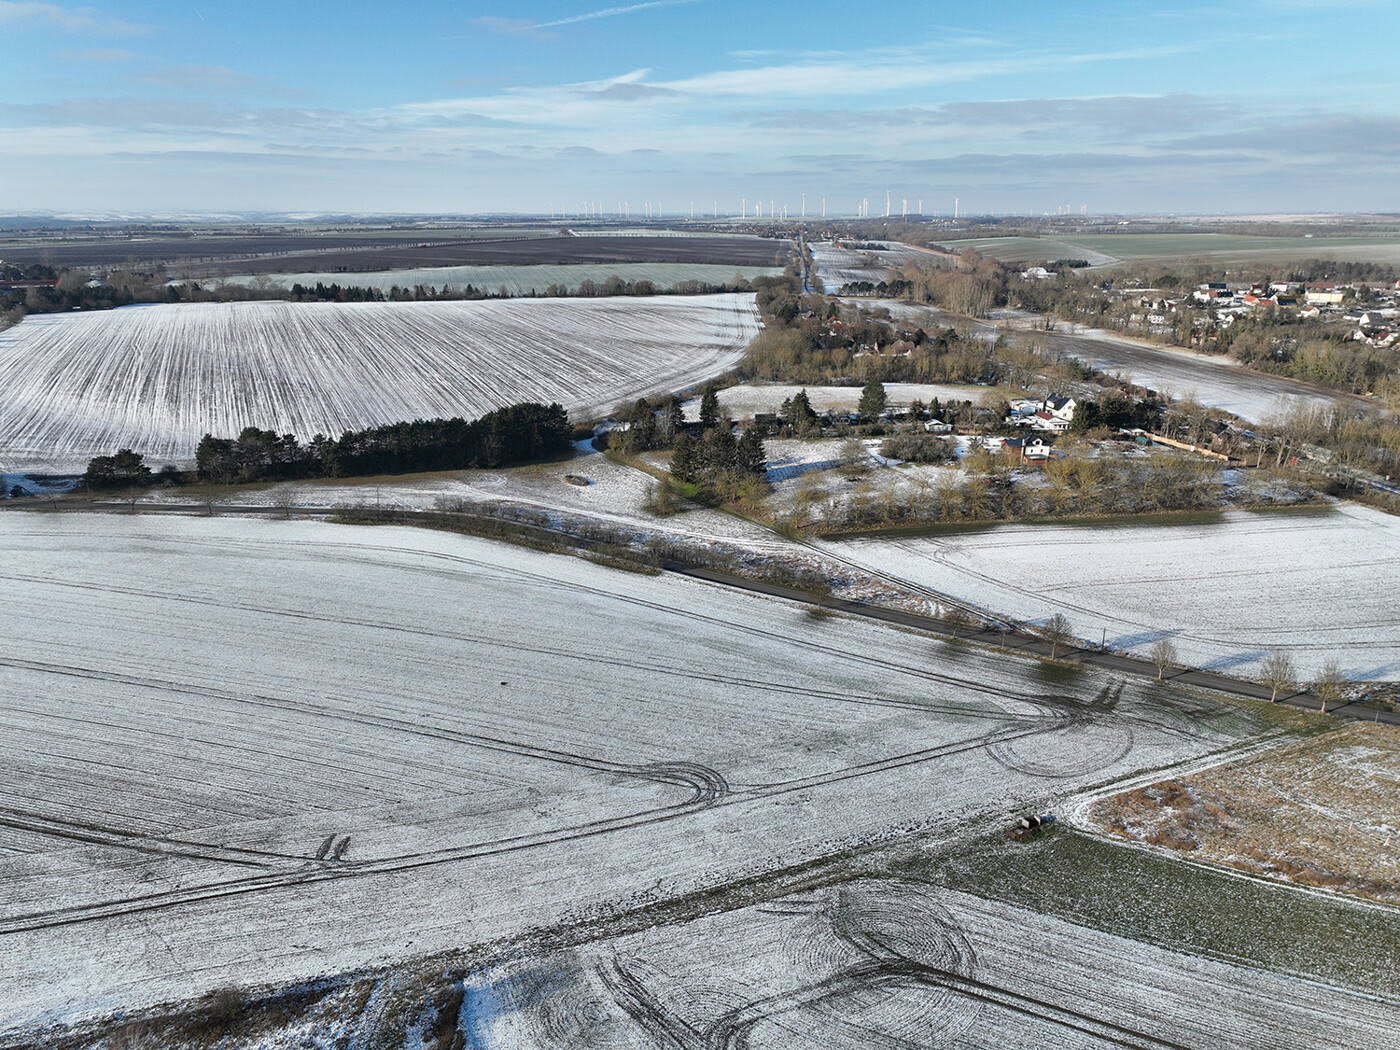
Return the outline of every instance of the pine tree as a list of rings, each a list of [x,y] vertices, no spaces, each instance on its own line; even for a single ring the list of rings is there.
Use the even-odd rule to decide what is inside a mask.
[[[734,474],[738,472],[738,443],[729,427],[718,427],[706,445],[705,467],[707,473],[721,474],[726,473]]]
[[[682,431],[678,435],[674,446],[671,463],[671,473],[676,479],[685,483],[694,483],[697,479],[699,445],[688,432]]]
[[[656,443],[656,418],[648,402],[644,399],[638,399],[634,407],[630,420],[630,431],[632,435],[632,446],[635,451],[643,451],[654,447]]]
[[[668,403],[665,410],[666,425],[670,436],[673,437],[681,432],[685,427],[684,414],[681,400],[673,394]]]
[[[859,413],[868,419],[877,419],[884,410],[887,403],[887,396],[883,385],[879,380],[871,379],[863,389],[858,406]]]
[[[816,414],[811,405],[807,392],[804,387],[792,398],[790,411],[791,415],[789,422],[795,427],[799,429],[815,420]]]
[[[713,387],[707,387],[702,396],[700,407],[700,422],[702,429],[708,430],[717,426],[719,419],[719,402]]]
[[[767,470],[766,455],[762,436],[756,427],[749,427],[743,434],[739,441],[737,451],[737,467],[740,474],[761,477],[765,475]]]

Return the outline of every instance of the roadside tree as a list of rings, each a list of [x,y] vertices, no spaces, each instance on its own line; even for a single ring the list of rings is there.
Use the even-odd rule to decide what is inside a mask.
[[[976,623],[975,617],[966,609],[954,606],[946,609],[943,616],[944,624],[951,629],[952,638],[957,639],[963,631],[971,629]]]
[[[1294,691],[1297,678],[1292,659],[1288,653],[1282,650],[1274,649],[1266,656],[1261,665],[1259,677],[1261,682],[1271,688],[1271,702],[1277,703],[1280,691]]]
[[[1055,613],[1040,628],[1041,635],[1050,646],[1050,656],[1052,660],[1056,659],[1058,650],[1069,645],[1073,638],[1072,627],[1067,617],[1060,613]]]
[[[1149,657],[1158,671],[1157,680],[1161,682],[1166,668],[1177,661],[1177,650],[1171,639],[1164,637],[1154,642],[1149,652]]]
[[[1348,681],[1346,674],[1335,660],[1327,660],[1320,670],[1318,677],[1310,683],[1311,690],[1319,700],[1321,713],[1327,714],[1328,704],[1337,704],[1342,700],[1345,687]]]

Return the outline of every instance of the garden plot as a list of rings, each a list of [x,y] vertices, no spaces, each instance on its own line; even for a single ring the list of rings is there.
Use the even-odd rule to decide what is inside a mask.
[[[1079,638],[1144,655],[1158,638],[1171,638],[1183,663],[1250,674],[1271,648],[1288,649],[1304,678],[1314,677],[1324,662],[1335,658],[1353,681],[1390,679],[1400,675],[1400,617],[1392,611],[1389,596],[1400,589],[1400,519],[1363,506],[1345,505],[1326,511],[1237,512],[1173,523],[1003,525],[943,530],[917,537],[859,539],[818,545],[826,554],[979,604],[991,612],[1035,623],[1063,613]]]
[[[1313,886],[1322,886],[1395,903],[1400,902],[1400,731],[1387,725],[1356,726],[1104,799],[1092,808],[1086,820],[1124,839],[1172,848],[1197,860],[1213,862],[1257,874]]]
[[[841,466],[844,461],[845,443],[840,441],[822,440],[768,439],[765,443],[768,481],[775,486],[775,493],[783,494],[783,484],[807,474],[819,473]]]
[[[1346,990],[1149,946],[1008,905],[916,883],[863,879],[545,957],[483,971],[469,982],[469,1007],[460,1025],[471,1045],[487,1048],[678,1046],[772,1048],[813,1045],[837,1050],[921,1046],[1039,1048],[1275,1048],[1368,1050],[1388,1047],[1400,1020],[1400,1005]]]
[[[760,326],[751,294],[635,299],[333,304],[251,303],[154,305],[91,313],[34,317],[0,335],[0,447],[5,471],[81,471],[91,457],[130,446],[154,463],[190,463],[202,434],[234,436],[250,424],[305,438],[396,421],[441,416],[474,417],[518,401],[559,402],[576,415],[591,416],[644,393],[686,387],[735,363]]]
[[[672,577],[646,577],[478,540],[406,529],[204,518],[6,514],[0,518],[6,610],[0,621],[0,726],[11,745],[0,783],[0,957],[6,961],[0,1032],[188,997],[222,985],[277,983],[468,948],[563,924],[607,920],[619,912],[914,831],[962,827],[1251,739],[1261,730],[1235,709],[1093,672],[1052,684],[1037,665],[959,649],[866,622],[812,619],[799,607]]]
[[[884,439],[864,439],[784,440],[767,442],[770,483],[774,484],[771,504],[779,516],[791,516],[797,525],[827,523],[848,517],[843,509],[857,501],[888,509],[888,515],[857,515],[853,520],[887,520],[896,517],[899,509],[921,501],[932,501],[943,494],[943,487],[958,488],[966,476],[955,466],[907,463],[889,459],[879,454]],[[840,554],[833,547],[827,554]],[[967,447],[959,445],[958,455]],[[895,466],[899,469],[880,469]]]

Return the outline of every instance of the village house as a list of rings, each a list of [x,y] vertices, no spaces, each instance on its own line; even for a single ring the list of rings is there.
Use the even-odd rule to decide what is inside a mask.
[[[1031,435],[1026,437],[1002,439],[1000,453],[1015,459],[1019,462],[1029,462],[1042,463],[1052,457],[1052,440],[1040,435]]]
[[[1049,432],[1063,432],[1069,430],[1077,403],[1073,397],[1052,396],[1041,399],[1018,399],[1010,402],[1011,414],[1004,420],[1009,424]]]

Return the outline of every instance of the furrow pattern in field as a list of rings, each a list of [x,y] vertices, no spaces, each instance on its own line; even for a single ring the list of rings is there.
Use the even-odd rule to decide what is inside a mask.
[[[131,446],[154,463],[190,463],[202,434],[233,436],[249,425],[308,438],[402,420],[443,416],[475,417],[502,405],[523,401],[558,402],[579,416],[597,414],[640,394],[690,385],[731,367],[760,326],[750,294],[684,297],[349,304],[264,302],[154,305],[93,313],[37,316],[0,335],[0,378],[7,395],[0,407],[0,444],[5,471],[80,471],[91,457]]]

